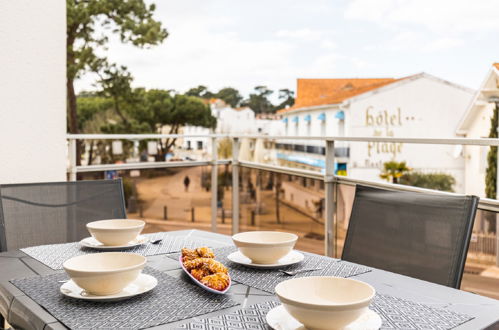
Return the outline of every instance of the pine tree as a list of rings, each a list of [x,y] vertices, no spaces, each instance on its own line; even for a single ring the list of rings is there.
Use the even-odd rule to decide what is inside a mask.
[[[487,156],[487,160],[488,164],[486,172],[486,185],[485,189],[487,198],[496,199],[497,175],[497,146],[491,146]],[[489,133],[489,138],[497,138],[498,136],[497,132],[499,120],[499,105],[496,101],[495,106],[491,120],[491,125]],[[485,218],[488,223],[488,227],[487,231],[491,232],[495,232],[496,228],[496,214],[491,212],[485,212]]]
[[[497,146],[491,146],[487,156],[487,162],[488,164],[486,172],[486,197],[489,198],[496,199],[496,191],[497,169]],[[491,125],[489,133],[489,138],[498,138],[497,132],[499,116],[498,115],[499,110],[498,103],[496,103],[493,114],[491,118]]]

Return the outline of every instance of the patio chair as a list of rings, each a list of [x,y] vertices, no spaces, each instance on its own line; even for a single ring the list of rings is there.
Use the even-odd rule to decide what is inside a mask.
[[[28,184],[14,184],[0,185],[0,251],[6,251],[31,246],[78,241],[89,235],[85,225],[89,222],[103,219],[126,218],[126,213],[122,181],[118,180],[106,180],[38,183]]]
[[[357,185],[350,221],[341,259],[456,288],[460,288],[469,243],[479,198],[475,196],[455,195],[440,195],[415,192],[395,191]]]

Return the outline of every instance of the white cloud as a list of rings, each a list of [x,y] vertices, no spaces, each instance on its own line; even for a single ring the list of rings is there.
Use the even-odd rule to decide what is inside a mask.
[[[306,41],[315,41],[319,40],[324,37],[324,32],[322,31],[314,30],[307,28],[303,28],[305,29],[289,30],[280,30],[275,33],[275,36],[281,38],[285,38],[296,39]]]
[[[412,24],[422,26],[436,32],[446,34],[460,32],[499,30],[499,19],[496,18],[499,11],[499,1],[495,0],[482,0],[478,1],[462,0],[381,0],[374,1],[368,0],[352,0],[348,4],[344,14],[347,19],[367,20],[388,26],[397,26],[401,24]]]
[[[464,43],[463,39],[446,37],[444,38],[440,38],[432,41],[428,43],[422,47],[422,50],[426,52],[431,52],[445,50],[458,47],[463,45]]]
[[[255,86],[263,84],[274,90],[281,88],[294,88],[298,77],[401,76],[418,71],[426,71],[468,85],[478,84],[499,50],[496,40],[499,24],[496,14],[499,10],[499,0],[356,0],[342,1],[314,0],[313,5],[309,2],[290,2],[285,0],[238,2],[227,0],[184,0],[180,1],[146,0],[157,2],[156,16],[171,33],[163,44],[146,50],[123,44],[114,38],[110,42],[108,54],[111,61],[128,66],[135,78],[134,85],[150,88],[176,89],[180,92],[203,83],[213,90],[228,86],[236,87],[246,96]],[[90,89],[95,77],[89,75],[77,83],[77,90]]]
[[[462,46],[464,45],[464,41],[460,38],[448,37],[435,37],[431,40],[427,35],[416,30],[403,30],[394,35],[391,39],[387,39],[383,42],[375,45],[370,45],[365,47],[366,51],[380,50],[385,51],[401,52],[424,53],[433,53],[443,51]]]
[[[336,43],[330,40],[323,40],[322,42],[321,40],[320,46],[325,49],[331,50],[337,48]]]
[[[245,96],[251,92],[254,86],[265,85],[272,89],[289,88],[294,89],[297,77],[308,75],[316,76],[320,75],[332,76],[339,56],[334,51],[335,43],[326,32],[307,28],[293,30],[289,29],[281,29],[273,34],[266,34],[256,38],[249,38],[241,34],[240,23],[236,18],[195,13],[175,12],[176,16],[161,17],[167,27],[170,34],[163,44],[149,49],[140,49],[121,44],[116,38],[112,40],[107,54],[112,61],[126,65],[135,77],[134,85],[155,88],[175,89],[182,92],[192,87],[202,84],[215,91],[223,87],[232,86],[238,88]],[[77,90],[92,89],[91,84],[95,79],[91,74],[77,83]],[[312,51],[306,55],[303,46],[312,40],[315,44]]]

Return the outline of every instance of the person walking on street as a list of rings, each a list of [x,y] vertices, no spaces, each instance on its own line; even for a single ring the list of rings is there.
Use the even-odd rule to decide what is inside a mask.
[[[190,180],[189,176],[186,176],[184,179],[184,183],[183,181],[185,188],[185,192],[188,192],[188,188],[190,184]]]

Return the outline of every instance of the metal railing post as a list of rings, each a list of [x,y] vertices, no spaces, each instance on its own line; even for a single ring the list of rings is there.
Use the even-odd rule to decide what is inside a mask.
[[[496,261],[496,266],[498,266],[499,268],[499,213],[496,213]],[[496,200],[499,200],[499,161],[497,161],[499,157],[499,147],[496,147],[496,194]],[[497,128],[497,135],[499,138],[499,125]],[[496,103],[496,107],[498,106]]]
[[[334,165],[335,149],[333,140],[326,140],[325,172],[324,180],[325,186],[325,256],[334,257],[335,253],[335,244],[334,239],[335,235],[334,230],[334,216],[336,208],[336,203],[334,194],[335,188]]]
[[[73,139],[69,139],[69,181],[76,181],[77,179],[76,161],[77,155],[76,156],[77,150],[77,143],[76,139],[72,138]]]
[[[217,154],[218,150],[217,149],[217,141],[216,137],[211,137],[212,151],[212,158],[211,181],[211,232],[217,232],[217,218],[218,194],[217,196],[218,190],[218,175]]]
[[[240,143],[239,138],[235,137],[237,138],[233,138],[232,149],[232,233],[235,234],[239,232],[239,171],[239,149]]]

